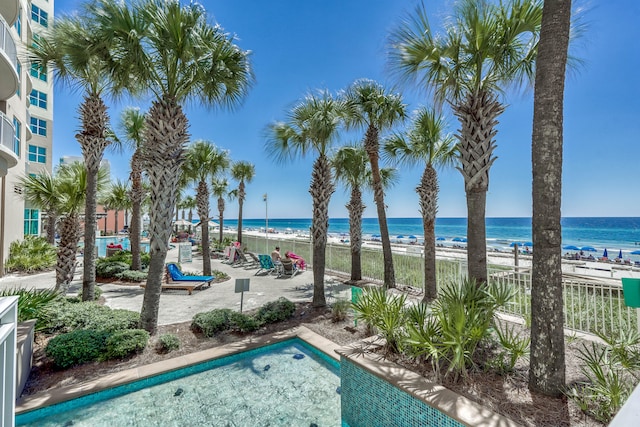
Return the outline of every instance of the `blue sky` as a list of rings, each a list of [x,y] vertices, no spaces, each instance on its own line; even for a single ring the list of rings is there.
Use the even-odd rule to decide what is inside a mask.
[[[388,72],[385,48],[389,32],[396,27],[401,17],[415,8],[415,0],[282,0],[260,1],[234,0],[202,0],[211,20],[237,36],[239,47],[251,51],[256,83],[242,104],[231,112],[210,111],[193,104],[186,108],[192,140],[206,139],[230,151],[232,159],[249,161],[255,165],[256,177],[247,185],[244,218],[261,218],[265,216],[264,192],[269,194],[269,218],[311,218],[312,203],[308,190],[313,157],[285,165],[275,164],[265,153],[264,128],[274,120],[283,120],[292,104],[309,90],[326,89],[334,92],[344,88],[358,78],[371,78],[391,88],[394,84]],[[633,0],[579,2],[586,10],[587,30],[573,51],[585,64],[567,77],[565,94],[563,197],[562,216],[640,216],[639,178],[640,146],[640,80],[638,76],[640,45],[636,30],[640,15],[640,2]],[[533,89],[505,95],[506,110],[499,119],[496,154],[498,158],[491,169],[487,208],[488,217],[525,217],[531,215],[531,142],[533,93]],[[64,85],[57,85],[55,90],[54,165],[63,155],[80,155],[80,148],[74,137],[78,127],[77,110],[81,95]],[[415,189],[423,168],[402,168],[399,181],[386,196],[389,217],[420,217]],[[463,217],[467,215],[462,174],[453,169],[440,171],[439,217]],[[450,0],[425,0],[433,29],[440,28],[439,21],[452,9]],[[416,88],[399,86],[409,110],[430,104],[430,100]],[[108,152],[113,179],[128,177],[128,156]],[[347,193],[338,187],[330,204],[330,217],[346,217]],[[130,106],[148,108],[148,104],[109,100],[111,119],[115,125],[123,108]],[[55,0],[56,14],[73,12],[82,2],[77,0]],[[366,217],[376,216],[371,193],[365,195]],[[225,217],[237,217],[237,202],[228,202]],[[458,124],[450,111],[446,111],[450,132],[455,132]],[[354,137],[350,135],[341,142],[351,142]]]

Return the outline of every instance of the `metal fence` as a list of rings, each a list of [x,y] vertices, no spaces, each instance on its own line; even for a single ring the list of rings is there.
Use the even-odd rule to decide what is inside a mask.
[[[563,276],[564,311],[565,327],[573,330],[592,334],[597,332],[606,333],[622,328],[638,331],[638,312],[624,304],[621,284],[615,281],[566,273]],[[507,314],[517,316],[529,321],[531,313],[531,279],[530,268],[489,265],[488,280],[505,284],[515,289],[515,298],[502,311]],[[423,289],[424,259],[418,247],[411,250],[394,251],[393,256],[396,284]],[[282,251],[292,251],[301,256],[311,264],[311,242],[282,236],[278,238],[269,238],[268,247],[264,237],[243,236],[243,242],[249,250],[261,253],[269,253],[276,245],[281,247]],[[326,250],[326,271],[350,276],[351,262],[350,246],[345,244],[336,245],[328,244]],[[466,259],[438,257],[436,265],[438,286],[466,277],[467,273]],[[362,248],[362,265],[363,279],[376,283],[383,283],[384,275],[384,263],[381,249]]]

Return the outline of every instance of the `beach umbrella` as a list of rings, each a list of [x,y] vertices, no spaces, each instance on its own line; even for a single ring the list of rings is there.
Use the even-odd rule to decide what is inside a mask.
[[[526,246],[533,246],[533,242],[524,242],[523,245]]]
[[[523,246],[523,243],[519,242],[512,242],[510,245],[510,247],[514,247],[516,245]]]
[[[400,235],[396,236],[397,239],[401,239],[404,238],[404,235]]]
[[[576,251],[580,250],[580,248],[573,245],[566,245],[568,246],[564,246],[563,249],[568,250],[572,250]],[[639,252],[640,254],[640,251]]]
[[[633,251],[629,254],[634,255],[640,255],[640,250],[636,250],[634,251]]]
[[[595,252],[597,251],[594,247],[590,246],[584,246],[580,249],[583,251]]]
[[[624,258],[623,257],[622,250],[620,250],[617,258],[620,259]]]
[[[608,258],[608,252],[606,248],[605,247],[603,254],[602,258],[603,257],[604,258]]]
[[[447,240],[443,237],[437,237],[436,240],[438,241],[442,241]]]
[[[414,235],[409,235],[408,238],[411,239],[416,239],[418,238]]]
[[[466,238],[456,237],[452,239],[452,241],[457,242],[466,242]]]

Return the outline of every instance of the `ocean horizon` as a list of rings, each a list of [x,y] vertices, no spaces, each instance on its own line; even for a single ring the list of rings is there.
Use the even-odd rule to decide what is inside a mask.
[[[563,217],[561,221],[563,246],[575,246],[580,248],[590,246],[596,249],[593,253],[607,249],[613,251],[622,250],[625,258],[632,252],[640,249],[640,217]],[[487,246],[503,250],[509,248],[512,243],[530,243],[532,239],[531,217],[487,217],[486,222]],[[422,241],[423,235],[422,218],[415,217],[387,219],[391,239],[408,242],[412,240]],[[467,217],[457,218],[436,218],[436,235],[439,239],[439,243],[450,244],[466,238]],[[311,218],[268,218],[268,228],[278,233],[310,234]],[[349,237],[349,218],[330,218],[328,233],[333,236]],[[367,239],[375,238],[380,232],[377,217],[363,218],[362,227],[363,237]],[[243,222],[243,228],[249,230],[264,230],[267,225],[264,218],[245,218]],[[237,228],[237,219],[224,218],[224,227]]]

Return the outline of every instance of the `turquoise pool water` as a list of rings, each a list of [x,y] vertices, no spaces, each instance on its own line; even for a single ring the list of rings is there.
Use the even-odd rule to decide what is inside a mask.
[[[124,250],[130,250],[130,241],[128,237],[112,237],[96,237],[96,245],[98,248],[98,257],[106,257],[106,248],[108,244],[121,244]],[[149,252],[149,242],[145,242],[141,243],[142,251]]]
[[[16,426],[89,426],[93,427],[154,426],[340,426],[340,386],[339,363],[298,339],[295,339],[210,361],[174,371],[16,416]]]

